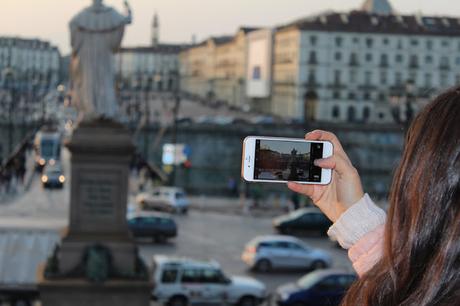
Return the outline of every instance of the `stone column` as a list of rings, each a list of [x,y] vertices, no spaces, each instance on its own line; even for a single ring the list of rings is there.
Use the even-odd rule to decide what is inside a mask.
[[[152,287],[148,280],[148,273],[140,271],[145,266],[138,257],[136,246],[129,231],[126,218],[128,188],[129,166],[134,148],[130,134],[121,124],[107,120],[96,120],[98,121],[81,123],[75,130],[70,141],[66,145],[71,153],[71,168],[70,218],[69,226],[60,246],[48,264],[39,285],[43,306],[92,305],[148,305],[150,293]],[[74,298],[68,299],[71,292]],[[95,280],[98,286],[93,287]]]

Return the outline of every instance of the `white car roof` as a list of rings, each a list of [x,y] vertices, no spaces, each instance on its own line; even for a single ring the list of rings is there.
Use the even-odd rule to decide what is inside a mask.
[[[208,268],[210,267],[215,268],[219,268],[220,270],[220,264],[216,261],[213,260],[209,261],[202,261],[189,258],[185,257],[170,256],[162,255],[153,255],[152,257],[154,262],[158,265],[162,266],[167,265],[176,265],[192,267],[199,268]]]
[[[182,188],[178,187],[155,187],[157,188],[153,188],[152,191],[156,191],[169,192],[184,192],[184,190]]]
[[[129,219],[137,217],[156,217],[172,219],[170,214],[157,212],[145,211],[133,211],[135,212],[131,212],[129,216]]]

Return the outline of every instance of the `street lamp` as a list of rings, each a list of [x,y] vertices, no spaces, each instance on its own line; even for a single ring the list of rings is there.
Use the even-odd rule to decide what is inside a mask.
[[[177,144],[177,133],[178,127],[177,123],[181,100],[180,93],[180,81],[179,76],[177,72],[171,74],[176,78],[176,82],[173,91],[174,102],[175,102],[173,109],[173,125],[172,142],[174,146],[174,150],[176,150]],[[175,186],[176,172],[176,161],[175,159],[173,163],[173,167],[171,175],[171,186]],[[174,159],[176,158],[176,152],[174,152]]]
[[[150,84],[147,82],[144,87],[144,104],[146,120],[145,119],[144,139],[144,152],[145,160],[148,161],[149,147],[149,138],[148,131],[150,123],[150,105],[149,100],[150,88]]]

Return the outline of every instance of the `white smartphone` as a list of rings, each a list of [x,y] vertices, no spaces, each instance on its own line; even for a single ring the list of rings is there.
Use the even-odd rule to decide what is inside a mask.
[[[331,142],[325,141],[308,141],[304,139],[269,137],[247,136],[243,141],[242,168],[241,174],[246,181],[255,182],[265,182],[284,183],[291,181],[306,184],[317,184],[326,185],[331,182],[332,174],[332,169],[323,169],[314,165],[314,159],[330,157],[333,153],[333,146]]]

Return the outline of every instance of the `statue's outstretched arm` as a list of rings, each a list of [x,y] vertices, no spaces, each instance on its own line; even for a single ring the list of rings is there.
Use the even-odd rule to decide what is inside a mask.
[[[132,12],[131,7],[128,1],[129,0],[125,0],[124,3],[125,10],[126,14],[127,23],[130,24],[132,23]]]

